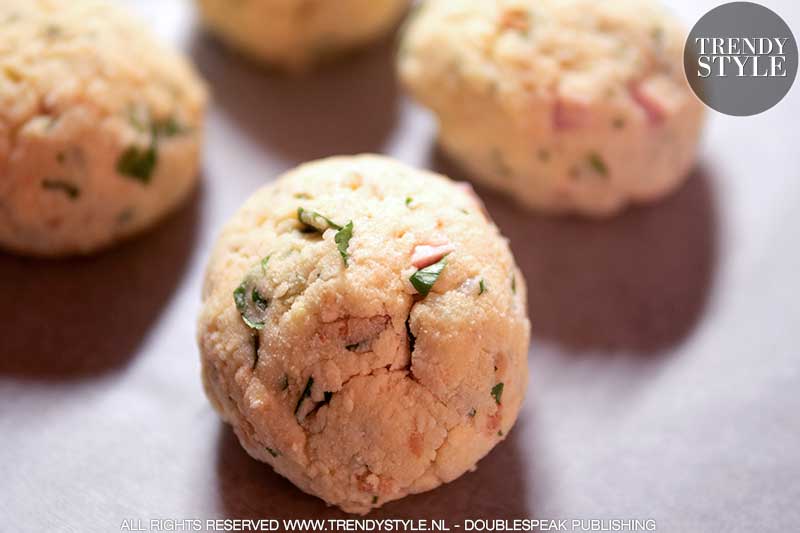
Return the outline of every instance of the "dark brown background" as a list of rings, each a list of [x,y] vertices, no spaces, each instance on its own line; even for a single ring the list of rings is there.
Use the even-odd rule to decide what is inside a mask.
[[[479,189],[501,230],[508,236],[529,284],[533,342],[530,354],[531,386],[516,429],[472,473],[438,490],[388,505],[369,517],[468,518],[653,518],[661,531],[791,531],[800,523],[800,366],[796,341],[800,320],[800,152],[796,133],[800,96],[797,87],[775,109],[751,119],[711,115],[701,161],[685,187],[663,203],[599,223],[529,216],[490,192]],[[187,50],[208,80],[217,100],[210,113],[203,184],[183,210],[156,230],[100,256],[79,260],[50,262],[0,256],[0,532],[56,531],[117,532],[124,518],[342,517],[249,458],[210,408],[202,394],[194,335],[203,265],[218,228],[253,190],[285,169],[317,156],[375,151],[465,177],[435,151],[433,119],[400,94],[393,74],[391,41],[304,80],[291,80],[256,69],[195,30],[189,3],[134,0],[127,2],[150,18],[157,30]],[[687,21],[695,20],[715,2],[685,0],[673,5]],[[800,9],[794,1],[766,2],[798,30]]]

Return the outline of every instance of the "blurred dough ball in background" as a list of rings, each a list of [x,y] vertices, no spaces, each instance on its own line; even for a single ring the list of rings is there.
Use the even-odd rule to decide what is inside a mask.
[[[158,43],[143,25],[134,21],[130,14],[103,2],[92,0],[3,0],[0,4],[0,206],[0,246],[35,255],[85,254],[145,229],[182,202],[197,181],[206,95],[205,87],[187,61],[176,52]]]
[[[529,332],[525,284],[506,241],[483,212],[481,203],[470,190],[443,177],[377,156],[336,157],[303,165],[256,192],[226,226],[215,247],[207,270],[199,328],[199,341],[206,392],[212,404],[235,431],[244,449],[304,490],[350,512],[363,513],[411,493],[427,491],[466,472],[508,434],[517,417],[526,388]]]
[[[389,32],[409,7],[409,0],[197,0],[205,25],[232,47],[255,59],[296,72],[303,72],[321,61],[376,39]]]
[[[670,193],[684,181],[694,162],[705,110],[684,79],[682,57],[685,35],[682,26],[657,3],[649,0],[428,0],[419,6],[402,38],[398,61],[400,77],[410,92],[439,117],[441,147],[479,181],[506,192],[526,207],[546,212],[574,212],[592,216],[612,215],[628,204],[653,201]]]

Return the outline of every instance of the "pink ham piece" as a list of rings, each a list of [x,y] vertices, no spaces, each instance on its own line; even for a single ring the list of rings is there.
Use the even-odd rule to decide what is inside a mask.
[[[448,242],[440,244],[427,244],[415,246],[412,256],[411,261],[414,267],[421,269],[438,262],[446,255],[454,251],[455,247],[452,243]]]
[[[632,98],[644,111],[650,123],[656,125],[661,124],[668,115],[667,103],[663,99],[659,97],[658,88],[655,84],[641,81],[633,83],[629,87],[629,91]]]
[[[584,126],[588,122],[589,114],[586,103],[576,100],[559,97],[554,106],[552,117],[552,125],[554,130],[566,130],[575,129]]]

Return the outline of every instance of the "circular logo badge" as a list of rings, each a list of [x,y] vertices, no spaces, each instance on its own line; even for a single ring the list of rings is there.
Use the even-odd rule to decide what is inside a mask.
[[[708,106],[724,114],[736,116],[750,116],[766,111],[778,103],[789,91],[794,81],[798,67],[798,47],[790,28],[775,12],[761,5],[749,2],[732,2],[714,8],[698,21],[689,34],[684,50],[684,66],[688,82],[699,98]]]

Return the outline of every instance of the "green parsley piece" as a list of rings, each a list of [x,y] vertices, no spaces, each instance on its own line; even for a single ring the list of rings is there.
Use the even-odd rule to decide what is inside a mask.
[[[349,256],[348,251],[349,243],[353,233],[353,222],[351,221],[346,225],[338,230],[334,239],[337,245],[340,254],[346,268],[348,265]]]
[[[277,458],[280,454],[281,453],[269,447],[265,447],[266,451],[274,458]]]
[[[511,285],[512,293],[515,294],[516,294],[516,278],[515,274],[512,273],[511,281]]]
[[[416,271],[409,279],[414,287],[423,297],[428,295],[431,289],[439,277],[446,265],[446,256],[436,263]]]
[[[372,500],[372,504],[376,504],[378,501],[378,497],[377,495],[373,495]]]
[[[185,128],[173,117],[167,117],[167,118],[158,120],[153,122],[152,127],[153,131],[152,132],[154,136],[161,137],[171,137],[185,133]]]
[[[131,178],[140,182],[145,185],[149,184],[158,161],[158,155],[155,142],[151,142],[150,146],[143,148],[136,146],[132,146],[126,149],[117,160],[116,170],[121,175]]]
[[[263,329],[264,325],[264,321],[257,321],[250,318],[249,316],[250,307],[247,301],[247,291],[246,282],[242,282],[242,284],[233,291],[233,296],[236,307],[246,325],[251,328],[258,330]],[[253,301],[256,301],[256,291],[254,290],[252,297]]]
[[[304,389],[299,398],[294,411],[294,414],[297,415],[302,404],[305,399],[306,398],[311,396],[311,391],[314,381],[313,377],[309,377]]]
[[[266,274],[267,266],[269,261],[271,257],[271,254],[262,259],[260,263],[262,272],[262,274]]]
[[[495,400],[498,405],[501,404],[501,400],[504,387],[504,383],[500,382],[494,386],[491,390],[491,394]]]
[[[413,198],[411,197],[406,197],[405,201],[405,205],[408,206],[413,202]]]
[[[593,152],[588,155],[588,162],[592,169],[597,173],[603,176],[608,176],[608,169],[606,164],[602,158],[595,152]]]
[[[251,297],[253,302],[260,311],[265,311],[270,303],[268,299],[264,298],[260,293],[257,288],[253,288]]]
[[[482,295],[486,290],[484,279],[481,279],[479,283],[479,295]]]
[[[310,211],[298,206],[297,214],[298,220],[306,226],[312,228],[321,233],[328,229],[342,230],[342,226],[334,222],[328,218],[314,211]]]
[[[491,149],[490,156],[492,160],[493,165],[497,172],[499,176],[504,177],[508,177],[512,175],[513,171],[507,162],[505,157],[503,153],[500,149],[495,147]]]
[[[550,159],[550,151],[544,148],[542,148],[538,150],[537,155],[539,160],[544,163],[548,162]]]
[[[360,345],[360,343],[354,343],[356,344],[351,344],[346,346],[346,348],[347,350],[352,352],[357,350]]]
[[[70,200],[76,200],[80,195],[81,191],[77,186],[70,182],[64,180],[52,179],[44,179],[41,184],[42,188],[53,191],[60,191],[67,195]]]

